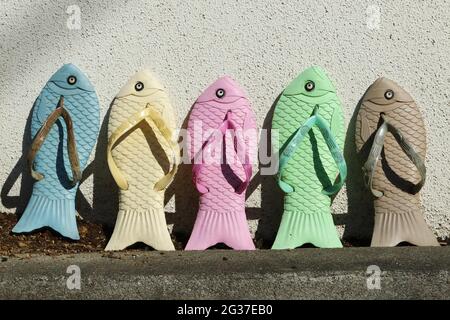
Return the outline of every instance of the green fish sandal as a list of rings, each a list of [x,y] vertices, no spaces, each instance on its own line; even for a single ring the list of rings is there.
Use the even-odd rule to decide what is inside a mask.
[[[345,133],[345,125],[341,105],[334,88],[324,71],[318,67],[311,67],[299,75],[283,92],[275,108],[272,124],[272,129],[278,136],[281,148],[279,154],[279,169],[277,177],[280,188],[286,193],[284,203],[284,210],[281,223],[272,249],[292,249],[310,243],[317,247],[330,248],[337,248],[342,246],[330,212],[331,196],[337,193],[342,187],[345,181],[347,173],[347,167],[341,151],[344,143]]]

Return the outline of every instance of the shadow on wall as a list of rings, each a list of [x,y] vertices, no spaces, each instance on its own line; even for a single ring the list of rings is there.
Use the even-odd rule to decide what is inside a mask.
[[[119,207],[119,190],[108,168],[106,153],[108,142],[108,123],[111,110],[112,102],[111,103],[102,122],[96,147],[94,160],[91,164],[94,170],[93,183],[93,221],[104,224],[108,235],[112,234]]]
[[[199,195],[192,182],[192,164],[179,164],[178,171],[172,183],[166,191],[165,196],[165,205],[169,202],[172,197],[175,197],[175,212],[171,213],[166,213],[167,224],[173,224],[172,234],[184,245],[189,239],[196,217],[198,211]],[[193,105],[183,121],[181,129],[186,131],[189,118]],[[185,143],[180,140],[179,142]]]
[[[353,243],[357,243],[363,245],[370,245],[374,223],[374,213],[373,200],[370,194],[366,190],[363,177],[362,166],[362,159],[364,159],[364,150],[361,155],[357,152],[355,140],[357,116],[362,102],[362,97],[356,107],[348,126],[345,143],[344,152],[344,156],[347,163],[348,173],[346,184],[348,201],[348,213],[345,220],[345,229],[343,239]]]
[[[0,193],[2,204],[9,209],[14,209],[18,219],[24,211],[31,195],[32,190],[33,180],[30,174],[26,172],[27,164],[26,156],[30,147],[32,141],[31,136],[31,120],[36,101],[35,102],[27,118],[22,143],[22,155],[15,165],[5,181],[3,185]],[[16,184],[20,177],[20,186],[19,196],[10,196],[9,194],[14,185]]]
[[[257,175],[259,179],[258,183],[261,183],[261,203],[260,218],[256,235],[256,239],[263,242],[263,248],[270,248],[274,241],[280,224],[284,205],[283,203],[284,195],[277,183],[276,178],[272,175],[261,175],[261,170],[269,166],[260,163],[260,169]],[[272,158],[274,152],[277,152],[269,142],[272,141],[272,136],[271,127],[275,107],[281,95],[281,92],[275,100],[268,112],[264,120],[262,128],[267,131],[267,155],[266,156]],[[262,141],[260,143],[266,143]]]

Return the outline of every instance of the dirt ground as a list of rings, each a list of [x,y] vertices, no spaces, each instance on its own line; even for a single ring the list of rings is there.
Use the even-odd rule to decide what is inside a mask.
[[[106,246],[107,238],[102,226],[83,221],[78,221],[78,227],[81,239],[78,241],[69,240],[54,232],[48,229],[44,229],[28,234],[12,234],[11,231],[17,221],[17,216],[10,214],[0,214],[0,255],[5,255],[10,256],[16,254],[36,253],[47,254],[63,254],[100,251]]]
[[[57,233],[50,229],[46,228],[27,234],[16,234],[10,233],[17,221],[16,215],[0,213],[0,256],[12,256],[20,254],[38,254],[51,255],[70,254],[92,252],[102,252],[111,236],[112,230],[102,225],[78,219],[78,228],[80,236],[80,241],[74,241],[63,237]],[[172,238],[176,249],[182,251],[187,241],[186,237]],[[347,247],[369,246],[368,241],[344,241],[344,246]],[[127,250],[151,250],[153,249],[141,243],[139,243],[128,248]],[[255,242],[256,247],[260,249],[269,249],[272,244],[259,240]],[[222,245],[217,245],[212,249],[223,249],[228,247]],[[441,241],[442,245],[448,245],[448,241]],[[312,247],[308,245],[304,247]]]
[[[106,246],[107,242],[111,236],[112,230],[101,225],[79,219],[77,221],[80,237],[80,241],[74,241],[63,237],[59,234],[48,228],[41,229],[28,234],[13,234],[11,231],[17,222],[17,217],[12,214],[8,214],[0,213],[0,256],[10,256],[26,254],[37,254],[52,255],[69,254],[93,252],[102,252]],[[129,250],[153,250],[144,244],[137,244],[129,248]],[[174,240],[176,249],[182,249],[182,244]]]

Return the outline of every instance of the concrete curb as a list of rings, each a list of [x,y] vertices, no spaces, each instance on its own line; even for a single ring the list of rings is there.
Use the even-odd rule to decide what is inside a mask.
[[[205,252],[148,252],[102,253],[56,256],[14,257],[0,263],[0,299],[195,299],[392,299],[450,299],[450,247],[432,248],[400,247],[391,248],[302,249],[289,251],[277,251],[263,250],[252,252],[235,252],[227,250],[213,250]],[[67,268],[72,265],[80,266],[81,274],[81,289],[68,290],[67,281],[71,274],[67,273]],[[370,265],[378,266],[381,271],[380,283],[381,289],[368,290],[367,283],[376,285],[375,275],[366,273]]]

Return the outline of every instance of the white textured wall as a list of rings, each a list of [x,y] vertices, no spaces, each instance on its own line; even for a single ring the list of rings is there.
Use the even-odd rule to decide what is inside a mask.
[[[86,72],[98,90],[103,116],[117,91],[136,70],[147,67],[157,73],[166,86],[177,109],[181,125],[191,105],[204,88],[220,75],[229,74],[247,89],[261,127],[274,100],[291,79],[309,65],[318,64],[324,67],[333,79],[344,105],[347,122],[351,119],[354,109],[365,90],[378,76],[384,75],[397,81],[415,97],[425,117],[428,131],[429,152],[427,160],[428,179],[422,195],[427,220],[438,236],[448,237],[450,233],[449,151],[450,147],[449,123],[450,119],[450,2],[446,0],[409,1],[339,1],[327,0],[305,1],[236,0],[232,1],[80,1],[72,0],[34,1],[0,0],[0,126],[1,148],[0,159],[1,211],[13,212],[24,203],[30,188],[29,177],[21,178],[24,128],[33,102],[52,73],[64,63],[72,62]],[[104,164],[104,137],[102,133],[94,162],[86,173],[94,173],[83,184],[81,189],[86,200],[78,200],[81,215],[104,220],[114,220],[115,193]],[[371,221],[369,207],[360,191],[359,164],[351,160],[348,192],[350,211],[347,206],[347,192],[341,192],[333,207],[337,224],[346,225],[347,236],[370,236]],[[262,218],[258,231],[265,237],[272,237],[280,218],[280,197],[271,178],[263,178],[254,182],[251,188],[258,187],[248,200],[249,218],[253,220],[252,227],[256,230],[256,219]],[[187,173],[182,171],[170,193],[176,194],[176,213],[168,213],[168,220],[182,231],[189,228],[195,215],[195,194],[191,189]],[[81,30],[69,30],[66,25],[68,5],[78,5],[81,9]],[[375,29],[377,19],[367,17],[368,5],[381,8],[379,27]],[[353,157],[351,136],[346,149],[346,156]],[[167,212],[175,212],[173,199]],[[89,209],[94,198],[93,210]]]

